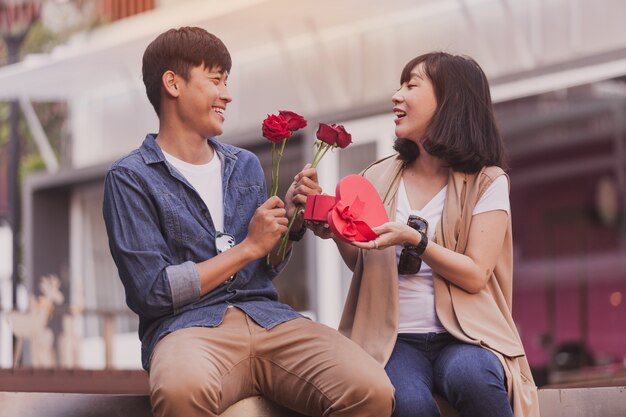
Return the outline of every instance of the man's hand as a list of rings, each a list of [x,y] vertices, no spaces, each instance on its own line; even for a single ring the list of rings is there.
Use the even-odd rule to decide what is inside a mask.
[[[321,194],[322,189],[318,183],[318,178],[316,169],[307,164],[295,177],[285,196],[286,208],[288,219],[292,216],[297,207],[304,208],[308,195],[312,195]],[[294,224],[292,230],[299,230],[302,226],[302,219],[300,215]]]
[[[249,247],[255,259],[262,257],[268,254],[274,247],[283,234],[287,231],[288,220],[286,216],[285,204],[277,196],[273,196],[257,208],[248,226],[248,235],[244,241]]]

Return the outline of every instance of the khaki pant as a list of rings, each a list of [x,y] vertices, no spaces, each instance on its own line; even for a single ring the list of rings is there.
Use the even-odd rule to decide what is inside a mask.
[[[301,318],[288,321],[269,330],[262,328],[240,310],[229,308],[221,325],[215,328],[193,327],[171,333],[157,343],[151,359],[150,384],[153,415],[174,417],[217,416],[234,403],[249,396],[262,395],[300,413],[315,416],[335,416],[383,417],[391,415],[393,404],[393,388],[382,366],[355,344],[329,327]]]

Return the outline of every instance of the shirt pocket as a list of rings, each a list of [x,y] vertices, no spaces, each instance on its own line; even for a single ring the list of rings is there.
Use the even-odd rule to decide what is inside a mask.
[[[267,198],[262,193],[262,189],[260,185],[242,185],[240,186],[235,186],[237,213],[242,222],[246,223],[246,228],[255,211]]]
[[[162,203],[164,226],[166,235],[172,240],[178,243],[186,245],[198,243],[200,241],[209,238],[210,234],[196,218],[181,198],[173,194],[167,193],[163,193],[158,196]]]

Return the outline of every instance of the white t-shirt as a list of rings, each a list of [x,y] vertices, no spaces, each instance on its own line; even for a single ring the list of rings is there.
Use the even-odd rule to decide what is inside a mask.
[[[399,333],[426,333],[433,332],[438,333],[446,331],[438,319],[435,310],[434,291],[432,275],[432,270],[426,262],[422,261],[421,269],[416,275],[399,275]],[[396,221],[406,223],[410,214],[414,214],[428,221],[427,235],[429,240],[433,239],[439,221],[442,215],[447,191],[447,184],[420,210],[411,210],[403,180],[401,180],[398,192],[397,202]],[[473,215],[495,210],[504,210],[510,213],[510,208],[508,182],[506,176],[500,175],[490,186],[481,197],[474,209]],[[402,245],[396,245],[396,261],[398,261],[403,247]]]
[[[216,231],[220,231],[224,232],[224,218],[221,163],[219,156],[215,152],[213,158],[207,164],[196,165],[183,161],[163,151],[163,153],[168,162],[178,170],[193,187],[198,193],[208,209]]]

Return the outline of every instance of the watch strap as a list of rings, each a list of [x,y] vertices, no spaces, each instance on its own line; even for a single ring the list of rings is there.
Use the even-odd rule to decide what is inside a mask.
[[[420,242],[416,245],[407,245],[406,248],[411,251],[411,252],[417,256],[422,256],[427,246],[428,242],[428,238],[426,234],[420,231],[419,231],[421,238]]]
[[[291,241],[296,242],[301,240],[305,234],[307,230],[306,226],[302,226],[300,230],[296,231],[292,230],[289,231],[289,241]]]

